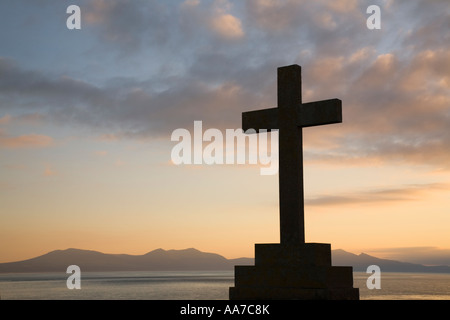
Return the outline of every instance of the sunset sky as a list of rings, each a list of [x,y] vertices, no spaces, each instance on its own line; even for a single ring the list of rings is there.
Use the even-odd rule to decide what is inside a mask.
[[[343,123],[303,130],[306,242],[331,243],[333,249],[431,264],[450,263],[450,8],[448,0],[373,1],[223,0],[148,1],[124,0],[6,0],[0,4],[0,263],[31,258],[57,249],[76,248],[112,253],[142,254],[155,249],[181,249],[193,247],[202,251],[218,253],[228,258],[253,257],[255,243],[279,242],[278,175],[260,175],[260,165],[173,165],[171,133],[179,127],[193,131],[194,120],[203,121],[203,129],[216,128],[221,130],[241,128],[241,112],[277,106],[276,77],[278,67],[294,64],[302,66],[303,102],[337,98],[342,100]],[[81,30],[68,30],[66,8],[73,3],[81,8]],[[381,10],[381,30],[369,30],[366,25],[368,5],[378,5]]]

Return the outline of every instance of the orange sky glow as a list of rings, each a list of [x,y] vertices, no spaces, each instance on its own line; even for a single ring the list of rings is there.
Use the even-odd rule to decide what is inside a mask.
[[[382,29],[369,31],[364,1],[269,1],[265,0],[155,1],[142,4],[95,0],[78,2],[82,10],[82,30],[66,30],[65,2],[50,6],[18,1],[0,8],[0,134],[0,262],[22,261],[57,249],[76,248],[112,253],[143,254],[158,248],[171,249],[194,248],[223,255],[228,258],[253,257],[254,244],[279,242],[278,175],[260,175],[260,165],[241,164],[175,165],[171,160],[171,133],[178,128],[193,129],[194,121],[203,121],[203,131],[211,127],[221,130],[241,128],[241,112],[276,107],[276,67],[294,64],[302,65],[303,102],[337,98],[342,100],[343,123],[303,130],[306,242],[331,243],[333,249],[343,249],[357,254],[364,252],[380,257],[412,259],[413,254],[450,251],[450,50],[448,5],[443,1],[381,1]]]

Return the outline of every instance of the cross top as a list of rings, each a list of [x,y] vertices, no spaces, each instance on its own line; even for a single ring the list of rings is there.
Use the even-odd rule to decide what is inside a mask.
[[[302,103],[301,67],[297,65],[293,65],[278,68],[278,99],[278,107],[242,113],[242,127],[244,131],[253,128],[257,132],[263,129],[270,130],[279,129],[279,193],[280,215],[280,243],[287,245],[297,245],[305,242],[304,217],[303,163],[302,140],[302,128],[306,127],[338,123],[342,123],[342,103],[340,99],[335,99],[306,103]]]

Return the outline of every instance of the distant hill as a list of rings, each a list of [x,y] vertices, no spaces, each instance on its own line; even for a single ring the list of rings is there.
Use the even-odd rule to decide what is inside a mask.
[[[142,255],[112,254],[107,254],[95,251],[75,249],[56,250],[34,258],[22,261],[6,263],[0,263],[0,273],[47,272],[58,272],[65,271],[70,264],[78,265],[82,271],[178,271],[201,270],[233,270],[234,265],[253,265],[255,259],[251,258],[227,259],[219,254],[202,252],[193,248],[181,250],[169,250],[157,249]],[[369,265],[378,265],[382,272],[431,272],[450,273],[450,266],[434,266],[434,267],[377,258],[363,253],[357,255],[339,249],[332,251],[332,257],[333,265],[340,266],[352,266],[355,271],[366,271]]]
[[[354,271],[366,271],[368,266],[373,265],[379,266],[382,272],[416,272],[439,273],[450,273],[450,266],[426,266],[419,264],[410,263],[378,258],[362,253],[358,255],[339,249],[332,251],[332,264],[338,266],[352,266]]]
[[[57,272],[62,270],[66,270],[69,265],[78,265],[82,271],[165,271],[198,270],[232,270],[234,265],[239,264],[244,265],[253,263],[253,259],[249,258],[229,259],[217,254],[202,252],[193,248],[181,250],[168,250],[158,249],[143,255],[111,254],[107,254],[95,251],[75,249],[57,250],[48,253],[34,258],[22,261],[6,263],[0,263],[0,273],[15,272],[19,273],[24,272]]]

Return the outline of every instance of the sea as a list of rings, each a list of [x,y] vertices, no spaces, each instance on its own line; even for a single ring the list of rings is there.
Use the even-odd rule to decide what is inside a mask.
[[[70,274],[62,273],[18,273],[0,274],[0,299],[5,300],[228,300],[229,287],[234,286],[234,271],[187,271],[179,272],[171,271],[164,272],[82,272],[80,279],[80,289],[68,289],[67,281]],[[354,287],[360,289],[360,300],[450,300],[450,274],[416,273],[382,273],[380,279],[380,288],[368,289],[367,282],[370,274],[362,272],[354,272]]]

